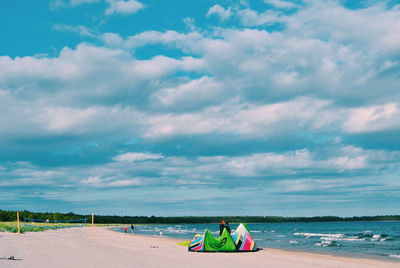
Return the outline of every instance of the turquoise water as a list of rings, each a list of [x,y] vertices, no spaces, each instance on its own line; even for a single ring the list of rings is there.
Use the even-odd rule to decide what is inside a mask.
[[[326,222],[322,223],[259,223],[247,224],[256,242],[258,247],[274,248],[327,253],[333,254],[359,256],[377,258],[386,258],[400,261],[400,222]],[[134,233],[145,235],[159,236],[159,235],[178,238],[185,240],[191,240],[196,233],[201,233],[207,228],[212,231],[216,238],[219,234],[219,224],[181,224],[179,225],[161,225],[135,226]],[[236,228],[237,224],[231,224],[232,230]],[[120,228],[115,228],[116,231],[124,231]]]

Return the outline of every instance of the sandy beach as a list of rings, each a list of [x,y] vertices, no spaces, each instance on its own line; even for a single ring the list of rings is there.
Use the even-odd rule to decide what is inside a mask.
[[[180,240],[163,237],[152,237],[119,233],[100,227],[91,228],[86,227],[20,234],[6,233],[0,233],[0,257],[7,257],[14,256],[17,260],[13,261],[0,259],[0,267],[98,267],[222,267],[292,267],[296,268],[323,267],[347,267],[351,268],[366,267],[399,267],[399,263],[372,259],[352,258],[310,253],[270,249],[266,249],[253,253],[198,253],[188,252],[186,247],[176,245]]]

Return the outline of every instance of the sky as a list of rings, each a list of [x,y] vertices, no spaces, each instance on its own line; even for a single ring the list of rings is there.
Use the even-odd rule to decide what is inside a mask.
[[[310,216],[323,215],[351,216],[400,214],[400,1],[278,0],[42,0],[4,0],[0,9],[0,209],[83,213],[87,214],[163,216],[242,215]]]

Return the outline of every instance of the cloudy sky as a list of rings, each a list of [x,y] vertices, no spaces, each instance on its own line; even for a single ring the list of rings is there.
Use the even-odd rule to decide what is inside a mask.
[[[344,216],[400,214],[400,1],[270,0],[41,0],[2,0],[0,11],[0,209],[132,215],[271,215],[294,216],[332,215]]]

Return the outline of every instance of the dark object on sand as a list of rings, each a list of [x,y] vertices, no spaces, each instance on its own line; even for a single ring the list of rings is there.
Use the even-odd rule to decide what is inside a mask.
[[[21,260],[23,259],[18,259],[13,256],[9,256],[11,257],[4,257],[0,258],[2,260],[11,260],[14,261]]]

